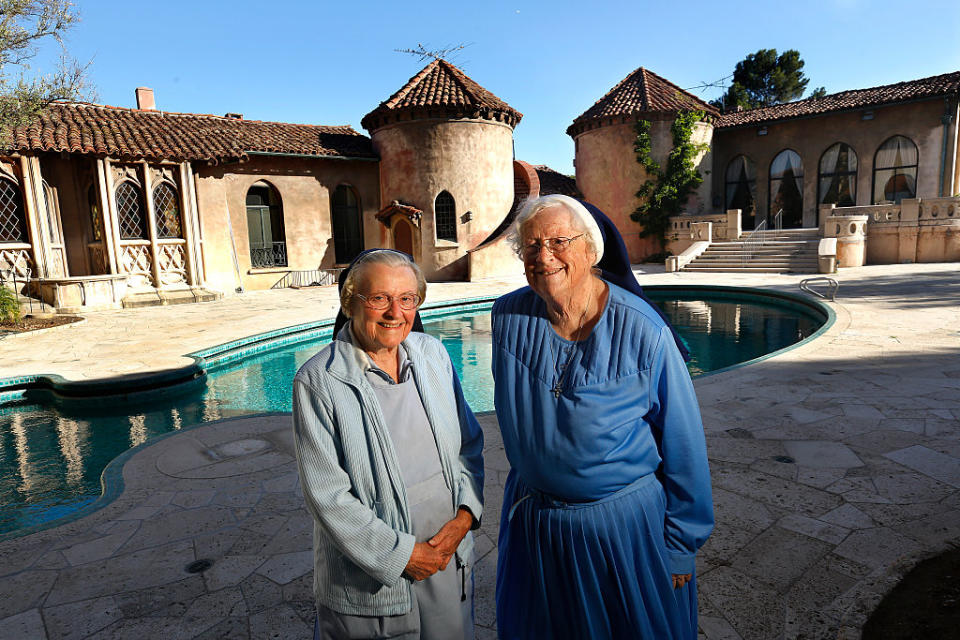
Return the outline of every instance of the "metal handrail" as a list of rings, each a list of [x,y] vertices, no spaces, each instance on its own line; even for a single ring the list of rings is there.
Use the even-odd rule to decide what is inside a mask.
[[[749,261],[757,247],[763,245],[764,241],[764,234],[766,231],[767,221],[763,219],[747,236],[743,241],[742,265],[744,268]]]
[[[781,234],[783,226],[782,225],[783,209],[780,209],[774,216],[774,221],[775,235],[779,236]]]
[[[323,286],[335,284],[339,275],[343,271],[342,267],[332,269],[300,270],[288,272],[277,282],[271,287],[272,289],[287,288],[301,288],[311,286]]]
[[[799,288],[805,292],[827,300],[834,301],[839,288],[839,282],[833,278],[825,276],[803,279],[799,284]],[[810,288],[812,283],[825,283],[828,287],[827,292],[827,296]]]

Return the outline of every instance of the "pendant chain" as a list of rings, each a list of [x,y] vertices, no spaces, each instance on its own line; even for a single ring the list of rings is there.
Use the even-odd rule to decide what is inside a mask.
[[[553,346],[553,341],[550,342],[551,352],[555,366],[559,373],[556,383],[551,391],[558,400],[563,391],[563,384],[570,366],[576,353],[575,347],[584,323],[586,313],[590,305],[590,299],[589,297],[580,318],[579,325],[577,331],[573,336],[575,345],[570,346],[570,354],[565,363],[560,364]]]

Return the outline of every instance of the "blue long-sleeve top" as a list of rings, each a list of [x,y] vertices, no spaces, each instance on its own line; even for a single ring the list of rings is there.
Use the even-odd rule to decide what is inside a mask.
[[[493,366],[496,411],[509,463],[527,486],[567,501],[592,501],[614,493],[647,474],[657,473],[666,493],[665,541],[673,573],[691,573],[695,554],[714,527],[711,488],[702,423],[691,379],[668,326],[644,300],[608,282],[609,294],[603,313],[586,341],[570,342],[558,336],[548,321],[545,304],[528,286],[501,297],[493,307]],[[560,396],[553,391],[563,375]]]

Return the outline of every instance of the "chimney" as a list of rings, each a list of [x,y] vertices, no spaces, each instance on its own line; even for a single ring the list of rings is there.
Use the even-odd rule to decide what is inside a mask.
[[[243,120],[243,114],[234,112],[228,112],[230,113],[226,113],[224,117],[227,118],[232,119]]]
[[[140,110],[155,110],[156,106],[153,89],[146,87],[137,87],[136,92],[137,108]]]

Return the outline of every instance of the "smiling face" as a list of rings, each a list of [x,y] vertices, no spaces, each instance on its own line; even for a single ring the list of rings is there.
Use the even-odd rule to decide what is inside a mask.
[[[545,300],[565,302],[577,291],[589,283],[594,257],[585,236],[576,239],[569,243],[563,252],[552,254],[545,248],[541,248],[537,255],[523,255],[526,278],[532,289]],[[565,207],[557,206],[544,209],[527,222],[522,229],[522,245],[526,246],[535,243],[543,244],[547,239],[561,237],[572,238],[585,233],[575,225],[570,213]]]
[[[418,294],[418,280],[412,269],[405,266],[395,266],[373,263],[365,266],[359,275],[356,293],[366,296],[385,294],[393,298],[387,309],[379,310],[368,308],[362,299],[354,295],[351,302],[351,322],[354,335],[360,343],[360,347],[368,352],[393,351],[410,334],[418,309],[405,310],[400,307],[398,298],[401,294]]]

